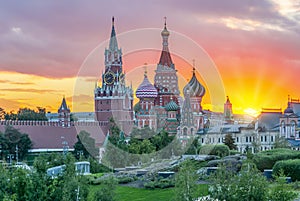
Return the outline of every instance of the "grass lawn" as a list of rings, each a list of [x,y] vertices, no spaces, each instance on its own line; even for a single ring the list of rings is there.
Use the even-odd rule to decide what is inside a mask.
[[[160,189],[150,190],[146,189],[142,189],[130,187],[122,186],[117,186],[116,191],[116,200],[121,201],[158,201],[156,200],[165,201],[169,201],[173,200],[174,196],[174,188]],[[205,195],[207,195],[208,191],[208,186],[206,185],[200,185],[198,186],[200,194]],[[101,188],[100,184],[95,186],[90,186],[90,190],[89,199],[87,200],[91,200],[93,194],[96,190],[97,188]]]

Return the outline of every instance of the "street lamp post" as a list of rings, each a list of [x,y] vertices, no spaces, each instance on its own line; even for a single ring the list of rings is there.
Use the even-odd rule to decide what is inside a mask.
[[[1,161],[3,159],[3,155],[2,146],[0,143],[0,149],[1,157]]]
[[[18,165],[18,151],[19,149],[17,144],[16,146],[16,151],[15,149],[16,155],[16,159]]]
[[[66,141],[64,136],[61,136],[63,148],[63,155],[67,155],[69,147],[68,144],[68,142]]]
[[[77,154],[79,157],[79,159],[81,159],[83,154],[83,151],[81,150],[80,149],[77,153]]]
[[[77,186],[79,187],[75,190],[76,194],[76,201],[79,201],[80,199],[79,195],[80,193],[80,186]]]
[[[9,160],[9,165],[13,164],[12,163],[12,160],[14,155],[12,154],[8,154],[7,157]]]

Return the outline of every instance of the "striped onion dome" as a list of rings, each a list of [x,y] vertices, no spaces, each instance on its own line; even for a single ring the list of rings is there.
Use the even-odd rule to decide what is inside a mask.
[[[141,83],[136,91],[136,97],[140,99],[141,98],[156,98],[158,95],[157,89],[151,84],[147,77],[147,74],[145,73],[143,82]]]
[[[177,111],[179,107],[173,100],[171,101],[166,105],[165,104],[165,109],[168,111]]]
[[[201,85],[201,84],[197,79],[194,71],[193,70],[193,75],[191,79],[187,85],[185,86],[183,90],[184,94],[188,94],[187,93],[189,89],[189,93],[191,97],[203,97],[205,93],[205,89],[203,85]]]

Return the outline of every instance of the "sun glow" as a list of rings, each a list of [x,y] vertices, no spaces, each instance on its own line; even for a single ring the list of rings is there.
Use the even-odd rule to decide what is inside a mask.
[[[246,108],[245,110],[244,108],[244,113],[254,117],[257,117],[259,115],[259,111],[255,109],[251,108]]]

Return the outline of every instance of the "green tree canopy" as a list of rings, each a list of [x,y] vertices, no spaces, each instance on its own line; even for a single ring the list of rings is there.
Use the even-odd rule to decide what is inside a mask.
[[[175,180],[175,200],[178,201],[194,201],[197,197],[196,192],[197,194],[197,186],[196,182],[198,177],[197,176],[195,168],[192,162],[188,160],[182,163],[178,173],[177,174]]]
[[[83,130],[77,135],[77,141],[74,146],[74,153],[76,158],[79,159],[81,155],[81,154],[86,158],[90,157],[90,156],[95,158],[99,154],[99,150],[96,146],[95,143],[95,139],[90,136],[90,133],[87,132]]]
[[[224,144],[228,146],[230,150],[236,150],[237,148],[237,144],[236,146],[235,141],[233,137],[232,138],[232,134],[229,133],[225,135]]]
[[[31,120],[46,121],[48,120],[46,116],[46,109],[41,107],[37,107],[37,109],[35,110],[28,108],[20,108],[15,114],[12,110],[10,113],[5,113],[4,111],[4,118],[7,120]],[[3,114],[3,111],[2,112]]]
[[[25,157],[28,152],[28,150],[32,148],[32,143],[28,135],[20,132],[19,130],[14,128],[11,126],[7,126],[5,129],[4,133],[0,133],[0,143],[2,146],[2,150],[4,154],[5,158],[8,154],[11,154],[16,155],[16,150],[18,153],[18,158],[21,160]]]

